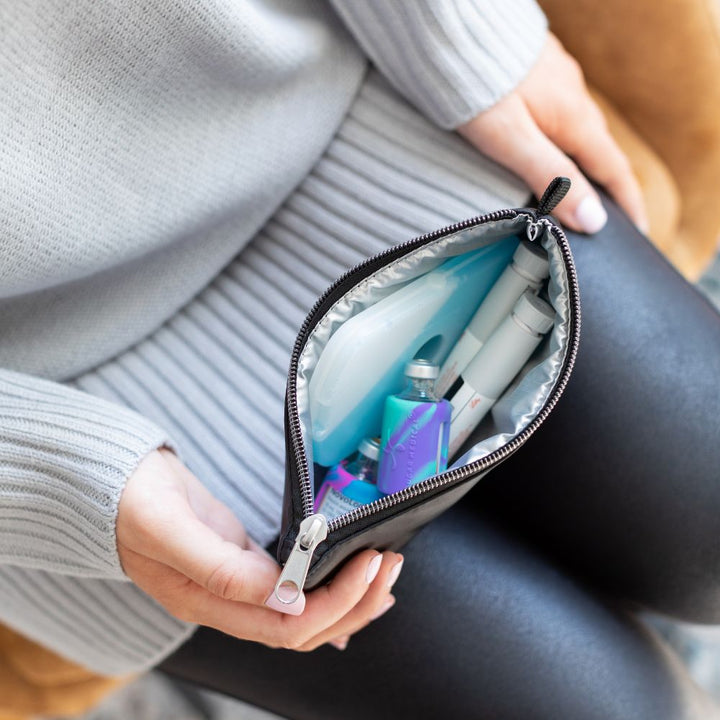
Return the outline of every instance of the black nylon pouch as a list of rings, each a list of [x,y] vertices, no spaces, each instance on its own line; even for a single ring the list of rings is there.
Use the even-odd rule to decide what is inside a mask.
[[[353,554],[367,548],[398,550],[418,529],[455,503],[487,473],[516,451],[538,430],[558,401],[570,377],[578,347],[580,328],[580,298],[574,263],[565,233],[548,215],[569,189],[569,180],[557,177],[550,185],[536,209],[526,208],[502,210],[449,226],[394,247],[359,264],[340,278],[322,295],[308,315],[296,339],[288,376],[285,407],[286,472],[282,526],[277,552],[278,561],[285,566],[275,590],[279,599],[291,603],[295,593],[321,585]],[[497,242],[511,236],[524,237],[543,245],[550,259],[549,297],[557,316],[540,358],[533,356],[527,365],[540,368],[527,373],[519,384],[517,380],[505,394],[515,392],[521,403],[530,396],[529,408],[514,419],[512,427],[501,428],[488,439],[486,426],[479,426],[460,451],[456,462],[445,472],[332,520],[313,514],[314,470],[310,457],[312,453],[307,395],[315,355],[322,352],[322,345],[342,323],[372,303],[371,293],[406,271],[410,279],[427,258],[442,259]],[[285,592],[277,593],[282,584]]]

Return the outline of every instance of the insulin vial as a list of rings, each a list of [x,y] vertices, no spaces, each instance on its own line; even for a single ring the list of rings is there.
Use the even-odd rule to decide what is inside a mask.
[[[330,519],[349,512],[362,505],[370,503],[383,497],[383,493],[379,492],[376,485],[380,446],[378,440],[367,438],[361,441],[357,451],[354,455],[331,468],[326,475],[315,502],[315,512],[321,513]]]
[[[461,375],[462,383],[450,399],[452,406],[449,452],[451,457],[455,454],[525,364],[539,344],[543,336],[554,324],[554,309],[528,289],[517,301],[512,311],[493,333]]]
[[[439,370],[438,365],[425,360],[413,360],[405,366],[406,387],[403,392],[386,398],[382,425],[381,454],[379,466],[378,489],[386,494],[397,492],[443,471],[447,468],[449,429],[451,406],[447,401],[438,398],[434,388]]]
[[[491,334],[508,315],[520,296],[528,289],[537,291],[549,274],[549,264],[546,252],[538,243],[522,240],[515,251],[511,262],[506,268],[488,293],[442,366],[436,385],[436,393],[441,397],[446,394]]]

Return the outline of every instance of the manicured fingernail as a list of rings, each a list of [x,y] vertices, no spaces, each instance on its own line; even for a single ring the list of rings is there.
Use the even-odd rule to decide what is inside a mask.
[[[336,648],[341,651],[345,650],[348,644],[350,637],[349,635],[345,635],[334,639],[327,642]]]
[[[372,583],[375,578],[379,572],[382,561],[382,555],[378,554],[371,560],[368,566],[366,574],[366,580],[368,584]]]
[[[598,199],[594,196],[588,194],[580,203],[575,212],[575,219],[584,232],[590,234],[598,232],[607,223],[607,213]]]
[[[387,587],[390,588],[394,585],[398,578],[403,566],[404,559],[402,559],[392,568],[388,576]]]
[[[276,611],[287,614],[294,615],[301,615],[305,608],[306,601],[304,593],[301,592],[297,598],[292,603],[285,603],[278,599],[274,591],[272,592],[265,602],[266,606]]]
[[[395,597],[390,596],[383,604],[377,612],[371,618],[371,620],[375,620],[380,617],[390,609],[394,605],[396,601]]]
[[[649,235],[650,229],[649,222],[645,219],[637,221],[636,226],[641,233],[645,235]]]

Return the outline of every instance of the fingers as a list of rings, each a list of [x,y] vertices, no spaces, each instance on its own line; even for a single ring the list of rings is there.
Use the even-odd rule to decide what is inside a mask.
[[[372,550],[367,550],[347,562],[331,582],[318,588],[307,594],[306,607],[303,617],[316,630],[306,638],[305,643],[322,631],[336,624],[358,605],[369,590],[371,585],[387,563],[387,557]]]
[[[338,634],[338,632],[327,632],[328,628],[333,627],[362,601],[384,564],[384,558],[373,550],[366,550],[346,563],[331,583],[306,594],[306,604],[304,612],[299,616],[280,613],[275,610],[222,600],[207,593],[200,599],[197,595],[186,602],[194,607],[192,621],[212,627],[239,638],[256,640],[270,646],[292,649],[308,649],[312,639],[322,635],[322,642]],[[383,570],[383,577],[387,576],[387,570]]]
[[[268,558],[273,562],[275,562],[275,558],[271,553],[248,536],[246,538],[246,549],[251,550],[264,556]]]
[[[643,232],[647,232],[648,224],[641,191],[627,158],[609,133],[601,113],[579,80],[573,90],[580,97],[560,108],[558,102],[550,109],[538,106],[543,102],[554,102],[535,97],[531,108],[519,93],[511,94],[457,130],[482,152],[514,172],[526,182],[536,196],[540,197],[552,178],[561,175],[571,178],[572,188],[554,214],[566,226],[578,232],[595,233],[605,225],[608,217],[598,195],[581,170],[605,187]]]
[[[382,554],[382,562],[370,587],[361,600],[347,613],[335,623],[316,635],[310,641],[297,649],[305,651],[311,650],[335,638],[354,634],[390,608],[394,601],[390,593],[391,589],[397,579],[403,563],[402,555],[387,551]]]
[[[178,506],[173,525],[163,525],[155,530],[148,528],[144,529],[143,555],[175,570],[211,594],[223,600],[239,601],[256,605],[262,605],[279,577],[280,567],[266,554],[244,549],[234,543],[225,540],[195,517],[188,508],[185,512]]]
[[[353,621],[338,625],[364,598],[372,585],[375,592],[387,597],[388,570],[384,557],[373,551],[366,551],[347,563],[332,582],[333,588],[321,588],[307,594],[309,611],[300,616],[282,614],[268,608],[223,599],[211,593],[162,563],[134,554],[132,559],[134,579],[139,586],[154,597],[171,613],[182,620],[211,627],[241,639],[257,641],[272,647],[309,650],[338,634],[337,628],[349,628],[352,632],[366,624],[376,612],[377,602],[364,602],[363,613],[356,612],[350,616]],[[396,564],[397,556],[390,552],[390,565]],[[377,573],[368,575],[371,564]]]
[[[150,453],[129,480],[121,497],[117,525],[118,548],[122,559],[131,551],[168,566],[219,599],[262,605],[273,588],[281,569],[266,553],[259,553],[252,549],[242,526],[222,504],[215,500],[177,459],[160,453]],[[210,527],[198,517],[197,511],[205,516],[214,515],[220,532]]]
[[[165,535],[161,542],[155,544],[148,555],[168,565],[184,575],[220,599],[262,605],[274,586],[280,573],[280,567],[267,555],[244,549],[234,543],[225,540],[193,516],[180,517],[177,529]]]
[[[587,110],[588,121],[579,125],[576,132],[569,134],[566,139],[557,139],[560,146],[573,157],[590,177],[603,186],[622,208],[641,231],[647,233],[649,229],[649,223],[645,209],[642,191],[627,157],[610,134],[600,111],[592,100],[587,100],[592,104]]]
[[[610,134],[603,114],[587,88],[581,67],[553,35],[549,34],[548,41],[537,63],[517,89],[518,96],[524,101],[532,118],[540,130],[562,151],[570,156],[587,175],[604,187],[642,231],[647,231],[648,225],[641,190],[626,156]],[[566,208],[561,206],[557,215],[561,217]]]
[[[251,542],[242,523],[226,505],[214,497],[193,475],[187,481],[188,501],[195,516],[205,525],[214,531],[223,539],[246,549],[250,548]]]
[[[329,640],[326,642],[340,650],[344,650],[347,646],[352,636],[368,624],[377,620],[381,617],[395,605],[396,601],[395,595],[387,594],[384,598],[379,606],[370,617],[368,621],[355,625],[350,631]],[[402,561],[394,565],[393,571],[402,567]],[[388,581],[388,587],[392,588],[393,581]]]
[[[396,602],[390,592],[402,568],[402,556],[391,552],[381,554],[368,550],[348,561],[331,583],[307,593],[303,613],[297,616],[279,613],[273,610],[237,605],[208,596],[198,609],[194,620],[240,638],[257,640],[271,646],[304,651],[309,651],[340,636],[353,634],[387,611]]]
[[[390,609],[396,604],[396,598],[392,595],[388,595],[376,613],[371,617],[369,622],[355,628],[352,632],[337,637],[327,641],[327,643],[339,650],[345,650],[352,636],[368,624],[380,618]],[[315,646],[308,648],[311,649],[315,649]]]
[[[458,129],[469,141],[485,154],[513,171],[525,181],[536,196],[540,197],[551,179],[559,175],[569,177],[573,183],[571,189],[556,213],[558,219],[572,229],[581,232],[594,233],[601,229],[608,218],[597,194],[578,168],[538,127],[521,98],[516,95],[511,95],[501,101],[489,111],[481,114]]]

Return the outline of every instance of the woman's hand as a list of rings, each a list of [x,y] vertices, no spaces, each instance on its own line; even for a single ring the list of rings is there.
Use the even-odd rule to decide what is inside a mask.
[[[185,621],[206,625],[242,639],[253,640],[271,646],[307,651],[329,641],[342,649],[349,635],[363,627],[394,603],[390,588],[403,557],[391,552],[379,553],[369,549],[352,558],[329,584],[304,595],[289,607],[276,604],[271,596],[281,569],[270,555],[252,540],[230,510],[215,498],[170,450],[162,449],[148,454],[129,479],[120,501],[117,523],[118,552],[124,571],[136,584],[175,616]]]
[[[648,222],[639,185],[633,174],[627,158],[608,132],[603,115],[589,94],[579,65],[564,49],[555,36],[551,34],[536,64],[517,89],[488,110],[458,128],[459,132],[483,153],[510,169],[526,181],[536,196],[540,197],[550,180],[558,174],[572,179],[572,189],[555,214],[561,222],[577,232],[596,233],[606,222],[607,216],[596,193],[579,168],[608,191],[643,232],[648,232]]]

